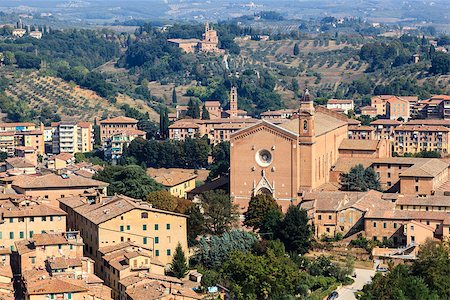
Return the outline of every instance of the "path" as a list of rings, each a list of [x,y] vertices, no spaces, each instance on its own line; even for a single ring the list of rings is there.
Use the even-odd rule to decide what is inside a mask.
[[[352,285],[343,287],[336,291],[339,293],[339,297],[336,299],[343,300],[356,300],[354,293],[362,289],[365,284],[370,282],[372,277],[376,274],[374,270],[360,269],[355,269],[356,277],[357,278],[353,278],[355,281]]]

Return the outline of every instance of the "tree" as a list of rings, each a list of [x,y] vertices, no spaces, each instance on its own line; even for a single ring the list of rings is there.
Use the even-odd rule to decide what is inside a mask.
[[[222,234],[228,231],[235,226],[238,220],[238,205],[233,204],[228,194],[223,191],[219,190],[217,191],[208,191],[202,194],[200,198],[202,207],[204,211],[206,231],[212,234]]]
[[[191,97],[188,103],[188,108],[186,112],[186,116],[188,116],[194,119],[199,119],[200,117],[200,110],[198,105]]]
[[[163,110],[163,108],[160,109],[160,136],[162,139],[166,139],[168,137],[169,125],[168,110],[166,106]]]
[[[178,278],[182,278],[187,275],[188,269],[187,260],[184,252],[180,243],[179,242],[175,250],[175,251],[170,268],[170,274]]]
[[[218,268],[229,258],[232,253],[237,251],[244,252],[250,251],[257,240],[258,240],[255,234],[239,230],[232,230],[232,231],[224,233],[220,235],[214,235],[208,238],[201,238],[198,244],[196,256],[199,262],[204,266],[211,268]]]
[[[277,208],[269,211],[262,220],[260,226],[259,231],[261,235],[264,235],[264,238],[269,239],[275,239],[276,237],[277,231],[283,218],[283,214],[279,208]]]
[[[175,104],[173,105],[177,104],[177,98],[176,89],[174,86],[172,93],[172,104]]]
[[[187,208],[186,213],[189,217],[187,221],[188,243],[189,247],[193,246],[197,244],[197,237],[204,233],[205,231],[205,219],[203,213],[202,213],[199,205],[198,204],[194,204]]]
[[[8,153],[6,152],[0,152],[0,162],[5,162],[8,157]]]
[[[430,72],[434,74],[440,74],[445,75],[449,73],[450,73],[450,54],[442,52],[436,52],[432,57],[431,61],[431,65]]]
[[[311,245],[312,230],[311,226],[308,222],[308,218],[307,214],[305,210],[301,209],[298,206],[290,205],[284,218],[281,222],[278,230],[277,237],[285,244],[286,250],[290,251],[294,251],[302,254],[306,253],[309,249]]]
[[[158,209],[170,211],[175,212],[178,205],[178,201],[180,198],[173,196],[169,191],[165,190],[157,190],[159,191],[154,191],[147,195],[146,200],[147,201],[152,204],[153,207]]]
[[[292,88],[293,91],[295,95],[297,95],[299,91],[299,85],[297,79],[293,78],[291,82]]]
[[[202,114],[201,118],[204,120],[208,120],[210,119],[210,115],[205,105],[203,105],[202,110]]]
[[[148,176],[142,168],[136,165],[128,165],[126,166],[107,166],[102,170],[95,174],[93,178],[99,180],[110,183],[108,190],[108,195],[121,194],[138,199],[144,199],[147,195],[156,190],[162,189],[162,186]]]
[[[228,141],[225,141],[218,144],[213,147],[211,155],[213,159],[213,163],[210,167],[210,172],[208,176],[208,180],[211,180],[217,177],[228,173],[230,165],[230,145]]]
[[[276,202],[271,195],[263,194],[259,194],[251,197],[248,208],[244,215],[245,219],[244,221],[244,225],[250,227],[255,231],[260,229],[263,221],[272,210],[281,210]]]
[[[298,56],[300,52],[298,43],[295,43],[293,51],[294,56]]]
[[[379,178],[372,168],[365,169],[361,163],[356,166],[351,168],[350,172],[342,175],[341,184],[342,189],[349,191],[366,191],[370,189],[379,190],[381,189]]]

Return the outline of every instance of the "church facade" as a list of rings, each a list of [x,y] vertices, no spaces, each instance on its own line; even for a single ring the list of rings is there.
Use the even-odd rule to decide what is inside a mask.
[[[339,155],[339,147],[342,141],[347,138],[348,129],[346,117],[322,107],[315,108],[307,90],[300,104],[297,116],[279,126],[264,120],[234,133],[230,139],[230,191],[233,201],[239,205],[242,210],[246,209],[251,196],[262,193],[271,194],[283,208],[297,200],[299,195],[303,192],[312,190],[328,182],[330,170],[337,160]]]

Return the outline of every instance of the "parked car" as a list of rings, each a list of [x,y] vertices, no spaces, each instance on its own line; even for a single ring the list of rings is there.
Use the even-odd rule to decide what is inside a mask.
[[[327,297],[327,300],[333,300],[338,298],[339,296],[338,292],[334,291]]]
[[[386,267],[378,266],[376,269],[377,272],[387,272],[388,270]]]

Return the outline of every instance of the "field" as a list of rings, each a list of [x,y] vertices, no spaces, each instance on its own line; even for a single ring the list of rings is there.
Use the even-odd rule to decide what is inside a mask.
[[[54,113],[60,114],[62,120],[87,121],[92,121],[97,118],[104,118],[123,114],[119,107],[125,103],[142,111],[147,112],[153,120],[157,120],[158,117],[156,112],[141,100],[135,100],[125,95],[119,94],[116,99],[116,103],[113,104],[107,100],[99,96],[94,92],[90,90],[82,88],[72,82],[68,83],[59,78],[48,76],[43,76],[36,71],[25,76],[20,73],[14,73],[8,74],[12,84],[7,88],[6,94],[17,100],[22,100],[26,102],[30,109],[37,109],[47,105]]]

